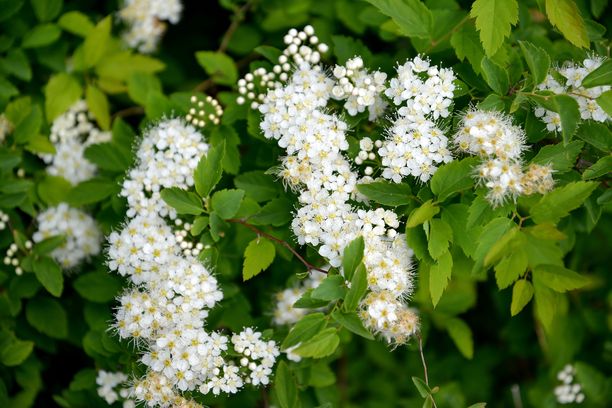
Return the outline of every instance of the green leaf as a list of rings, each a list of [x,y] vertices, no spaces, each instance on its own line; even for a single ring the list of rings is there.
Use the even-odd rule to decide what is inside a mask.
[[[384,181],[379,181],[370,183],[357,185],[358,191],[369,199],[377,203],[390,206],[396,206],[410,204],[412,200],[411,195],[411,189],[409,185],[402,183],[398,184]]]
[[[530,301],[533,297],[534,291],[532,284],[528,281],[524,279],[522,279],[515,282],[512,293],[511,311],[511,315],[514,316],[518,314]]]
[[[438,200],[442,202],[456,193],[470,188],[475,184],[472,175],[472,167],[478,163],[478,158],[467,158],[457,161],[453,161],[438,168],[432,178],[430,185],[432,192],[438,196]]]
[[[32,138],[37,136],[40,130],[43,121],[41,109],[36,104],[30,111],[28,115],[17,125],[13,133],[15,141],[19,144],[24,144],[29,142]]]
[[[450,253],[447,251],[439,257],[436,263],[430,267],[429,284],[430,294],[434,308],[437,305],[444,291],[448,285],[449,279],[450,281],[453,265],[453,259]]]
[[[562,295],[548,288],[538,277],[538,275],[534,275],[533,283],[536,308],[535,307],[537,317],[547,332],[551,331],[552,323],[556,316],[561,310],[560,306]]]
[[[111,33],[112,21],[111,16],[107,16],[96,25],[88,34],[85,39],[83,46],[83,60],[85,68],[89,68],[95,66],[102,58],[110,44],[111,38]]]
[[[339,36],[332,36],[332,38],[334,53],[337,58],[337,64],[345,64],[347,60],[352,58],[357,55],[361,56],[366,66],[369,66],[372,60],[372,53],[366,45],[360,40],[345,36]]]
[[[482,75],[489,86],[497,95],[506,95],[509,87],[509,79],[507,71],[502,67],[489,58],[484,57],[481,62]],[[498,0],[491,0],[496,1]]]
[[[263,56],[270,62],[277,65],[279,57],[282,55],[282,51],[277,48],[270,46],[264,45],[256,47],[253,51]]]
[[[198,215],[202,213],[203,211],[202,203],[199,197],[195,194],[176,187],[163,189],[161,192],[161,197],[167,204],[175,209],[178,214],[185,214]]]
[[[61,246],[66,242],[66,238],[62,234],[57,236],[53,236],[45,239],[37,243],[33,246],[32,252],[37,255],[47,255],[55,249]]]
[[[0,99],[7,100],[14,96],[18,95],[19,93],[19,89],[15,87],[12,83],[4,78],[5,77],[0,76]]]
[[[588,180],[600,177],[605,175],[609,175],[612,171],[612,156],[605,156],[600,159],[594,164],[583,172],[582,179],[584,180]]]
[[[580,12],[574,0],[546,0],[546,14],[552,25],[560,31],[568,41],[578,47],[585,48],[589,48],[589,42],[583,18],[581,17]]]
[[[597,104],[608,114],[606,115],[612,116],[612,90],[608,90],[600,95],[596,100]]]
[[[94,164],[100,169],[115,172],[123,172],[129,168],[132,163],[131,150],[124,145],[113,142],[107,142],[105,143],[93,144],[87,147],[84,153],[84,157],[89,161]]]
[[[47,204],[53,206],[65,201],[68,194],[72,187],[70,183],[61,177],[46,175],[44,179],[38,183],[37,190],[39,197]]]
[[[470,328],[463,320],[457,318],[453,318],[446,322],[446,328],[451,338],[463,356],[469,359],[473,359],[474,348],[472,332]]]
[[[505,256],[513,250],[514,242],[520,239],[524,241],[523,234],[519,230],[519,226],[514,225],[509,229],[490,247],[483,260],[483,265],[487,267],[498,262],[501,258]]]
[[[64,281],[64,277],[61,269],[55,261],[49,257],[44,256],[34,260],[33,266],[34,272],[38,280],[49,293],[56,297],[60,296],[63,290]]]
[[[289,223],[292,219],[293,204],[286,198],[281,197],[272,200],[262,207],[262,209],[256,214],[249,218],[249,222],[255,225],[266,225],[281,226]]]
[[[440,209],[437,205],[432,202],[432,200],[428,200],[419,207],[412,211],[409,216],[406,224],[407,228],[413,228],[429,220],[434,216],[439,213]]]
[[[475,271],[483,265],[485,257],[493,246],[508,230],[517,225],[509,219],[502,216],[493,219],[484,226],[477,240],[478,244],[473,257],[477,263],[473,266]]]
[[[576,372],[577,383],[581,385],[587,398],[594,403],[605,405],[606,399],[609,394],[609,377],[607,377],[602,373],[591,366],[583,362],[576,362],[574,365]]]
[[[374,336],[364,327],[362,322],[355,312],[343,312],[339,310],[334,310],[331,315],[334,320],[340,324],[345,328],[350,331],[356,334],[369,340],[374,340]]]
[[[481,73],[481,62],[485,54],[481,45],[478,34],[473,25],[469,24],[464,24],[461,28],[454,32],[451,37],[450,42],[455,51],[457,57],[461,60],[467,59],[476,73]]]
[[[541,165],[552,165],[553,170],[559,173],[566,172],[572,169],[576,161],[579,154],[581,153],[584,143],[580,141],[572,141],[566,145],[560,144],[548,145],[541,148],[534,158],[530,162]]]
[[[243,275],[243,280],[245,281],[257,275],[271,265],[275,257],[276,250],[274,244],[265,238],[259,237],[250,241],[244,252]]]
[[[115,298],[122,287],[121,281],[108,273],[99,271],[101,272],[92,272],[81,275],[74,281],[73,285],[75,289],[83,298],[93,302],[104,303],[111,301]]]
[[[346,289],[344,277],[339,275],[331,275],[322,280],[318,286],[314,288],[311,294],[312,298],[324,300],[329,301],[336,300],[344,297],[346,293]]]
[[[519,247],[503,258],[495,267],[495,276],[497,284],[500,290],[508,287],[515,281],[524,274],[528,265],[528,259],[526,251],[523,248]]]
[[[302,343],[312,338],[326,326],[327,320],[324,314],[319,312],[315,312],[307,315],[301,318],[298,322],[294,324],[281,345],[281,349],[285,350],[299,343]]]
[[[50,23],[43,23],[35,27],[25,34],[23,39],[22,46],[24,48],[36,48],[46,46],[53,43],[58,40],[61,34],[61,29],[57,25]]]
[[[367,272],[362,262],[356,269],[352,277],[350,287],[344,299],[343,308],[347,311],[352,311],[356,310],[361,300],[365,294],[367,290]]]
[[[30,81],[32,77],[32,72],[30,64],[26,54],[20,49],[14,49],[9,51],[4,59],[0,59],[0,70],[5,71],[5,72],[25,81]]]
[[[487,56],[492,57],[504,42],[505,38],[509,36],[511,31],[511,26],[518,22],[518,4],[516,0],[476,0],[472,5],[470,16],[476,19],[475,23],[476,27],[480,33],[480,38]]]
[[[216,184],[220,181],[222,173],[222,162],[225,151],[225,140],[220,145],[211,147],[206,155],[201,158],[195,171],[194,176],[196,190],[201,197],[207,197]]]
[[[46,116],[49,122],[50,122],[58,116],[66,111],[76,102],[80,99],[83,91],[81,86],[77,80],[71,75],[64,73],[60,73],[51,77],[44,90],[45,96],[45,106]]]
[[[476,403],[471,405],[467,408],[485,408],[487,404],[485,403]]]
[[[580,288],[586,285],[589,281],[587,278],[573,271],[558,265],[546,264],[539,264],[533,271],[534,276],[537,276],[538,280],[548,287],[558,292],[564,292]]]
[[[107,97],[104,93],[94,86],[88,83],[86,90],[86,100],[89,111],[91,112],[102,130],[108,130],[110,127],[110,111]]]
[[[58,21],[58,25],[64,30],[71,33],[82,37],[86,37],[93,29],[94,25],[86,15],[78,11],[71,11],[62,15],[62,16]]]
[[[301,403],[298,397],[298,392],[295,379],[292,374],[287,365],[284,361],[280,361],[276,369],[274,385],[274,390],[279,404],[281,408],[300,408]]]
[[[262,171],[250,171],[239,175],[233,180],[236,187],[246,191],[246,196],[251,198],[258,202],[266,201],[277,197],[280,192],[279,186],[271,176]]]
[[[195,54],[198,62],[210,76],[213,81],[220,84],[229,85],[234,85],[238,78],[238,73],[233,60],[222,52],[206,51],[200,51]]]
[[[428,244],[428,250],[433,259],[437,259],[444,254],[448,252],[449,242],[452,242],[453,236],[452,230],[449,224],[443,220],[438,218],[430,220],[430,230]]]
[[[526,41],[519,41],[520,48],[526,61],[533,78],[533,86],[537,85],[544,81],[548,73],[550,67],[551,61],[550,57],[546,51]]]
[[[66,312],[59,301],[53,299],[40,297],[31,300],[27,303],[26,310],[26,316],[28,321],[34,328],[50,337],[60,339],[66,338],[68,334],[68,320]]]
[[[414,384],[422,398],[427,398],[431,395],[432,391],[430,387],[421,379],[413,376],[412,380]]]
[[[580,114],[578,104],[575,99],[567,95],[555,95],[553,99],[554,110],[560,115],[562,130],[563,142],[566,147],[568,145],[576,130],[580,121]]]
[[[142,105],[146,105],[151,93],[162,93],[162,88],[160,80],[155,76],[149,73],[141,72],[135,72],[128,78],[128,93],[131,99],[137,103]]]
[[[344,247],[342,262],[343,273],[347,280],[351,280],[354,273],[357,267],[361,262],[363,258],[364,252],[364,241],[362,236],[359,236],[352,241]]]
[[[593,182],[578,181],[570,183],[566,185],[555,189],[542,197],[536,204],[531,207],[530,212],[534,221],[539,224],[549,222],[555,224],[562,218],[568,215],[569,212],[579,207],[590,195],[597,187],[599,183]]]
[[[120,192],[120,186],[115,181],[99,178],[94,178],[80,183],[71,189],[66,199],[69,204],[76,207],[99,202],[112,195]]]
[[[100,78],[103,78],[124,81],[128,80],[134,72],[154,73],[163,70],[165,66],[162,62],[154,58],[139,54],[134,54],[130,51],[123,51],[121,52],[113,53],[106,55],[99,61],[95,67],[96,72]]]
[[[401,33],[409,37],[426,38],[430,38],[432,29],[432,25],[433,19],[431,11],[419,0],[366,0],[371,4],[377,8],[383,14],[392,18],[399,28]]]
[[[320,332],[311,339],[303,343],[292,352],[303,357],[318,358],[322,358],[330,355],[334,353],[338,346],[340,341],[335,328],[327,328]]]
[[[214,193],[211,199],[211,208],[223,219],[228,219],[234,217],[238,211],[245,193],[243,190],[233,189],[229,190],[224,188],[224,190],[218,191]]]
[[[32,352],[34,347],[34,342],[30,341],[26,341],[17,339],[11,339],[8,344],[3,347],[0,354],[0,360],[2,364],[8,367],[12,367],[17,366],[24,362],[27,358]]]
[[[39,21],[44,22],[53,20],[54,18],[58,16],[62,8],[63,0],[30,0],[35,14]]]

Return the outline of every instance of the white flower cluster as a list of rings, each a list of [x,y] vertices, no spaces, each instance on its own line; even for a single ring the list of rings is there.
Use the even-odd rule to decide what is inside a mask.
[[[65,236],[65,241],[51,252],[51,256],[64,268],[70,268],[74,267],[84,260],[91,256],[99,254],[101,249],[102,233],[95,221],[91,216],[77,209],[69,207],[67,203],[60,203],[58,206],[51,207],[40,213],[36,217],[38,229],[34,234],[32,238],[34,242],[40,242],[53,236]]]
[[[417,57],[397,67],[397,77],[391,79],[389,87],[384,94],[391,99],[395,105],[401,107],[397,110],[398,114],[388,130],[388,136],[377,152],[382,157],[383,177],[398,183],[406,176],[410,175],[424,182],[428,181],[435,172],[438,165],[452,161],[452,157],[448,147],[448,139],[434,121],[450,116],[449,108],[452,102],[455,76],[452,70],[433,66],[427,60]]]
[[[384,114],[387,104],[381,95],[386,88],[386,73],[379,71],[370,72],[364,67],[364,63],[361,57],[357,56],[348,60],[345,65],[336,65],[333,70],[333,74],[337,81],[332,90],[332,95],[335,99],[342,100],[346,100],[344,107],[350,116],[354,116],[368,109],[370,122],[375,120]]]
[[[146,214],[155,214],[162,217],[176,218],[176,212],[161,199],[160,191],[164,188],[173,187],[188,188],[194,185],[193,174],[201,156],[208,152],[208,145],[204,142],[201,134],[191,125],[187,125],[180,119],[171,119],[161,122],[147,131],[136,154],[138,163],[129,173],[125,180],[120,194],[127,198],[129,208],[127,212],[128,217]]]
[[[512,125],[510,117],[499,112],[478,110],[469,110],[463,117],[459,130],[454,139],[455,144],[460,151],[481,157],[482,162],[477,169],[477,175],[480,182],[489,189],[487,196],[488,200],[495,206],[503,204],[510,197],[515,200],[519,195],[528,195],[538,192],[542,194],[551,190],[554,184],[551,167],[531,164],[526,172],[523,172],[521,161],[523,152],[526,148],[524,131],[520,127]]]
[[[342,153],[349,148],[346,136],[347,124],[336,115],[326,113],[326,107],[332,95],[334,81],[327,76],[324,67],[303,62],[293,73],[286,85],[269,90],[258,109],[264,115],[260,125],[266,138],[275,139],[288,155],[284,160],[280,174],[286,183],[299,193],[299,208],[292,223],[292,228],[300,244],[310,244],[319,248],[319,253],[328,260],[331,265],[337,267],[341,265],[343,251],[346,245],[358,236],[364,236],[366,257],[373,261],[367,265],[369,287],[372,292],[381,293],[389,308],[408,311],[403,301],[412,291],[412,274],[408,260],[410,254],[403,237],[396,234],[399,223],[397,216],[394,212],[380,208],[373,210],[358,210],[353,208],[349,201],[356,188],[358,177]],[[390,341],[403,342],[413,331],[400,333],[406,314],[398,313],[386,320],[376,319],[380,315],[364,302],[365,312],[373,318],[364,320],[369,328],[380,333]],[[373,254],[381,254],[379,259]]]
[[[213,123],[214,125],[218,125],[223,114],[223,109],[217,100],[210,96],[206,96],[203,100],[199,99],[196,95],[192,95],[190,101],[193,106],[189,111],[189,112],[186,116],[186,120],[194,126],[197,126],[203,128],[207,121]]]
[[[0,231],[4,230],[7,226],[9,221],[9,216],[1,210],[0,211]]]
[[[274,66],[270,72],[261,66],[252,73],[247,73],[244,78],[238,80],[238,90],[240,95],[237,99],[237,103],[242,106],[247,100],[251,102],[251,108],[256,109],[263,100],[268,89],[282,87],[287,80],[295,64],[299,65],[303,63],[316,64],[320,62],[321,54],[325,54],[329,48],[325,43],[320,43],[318,38],[315,34],[313,26],[307,25],[302,32],[296,29],[292,29],[285,35],[284,40],[286,47],[278,59],[278,63]]]
[[[557,379],[562,382],[562,385],[555,387],[554,392],[558,403],[563,404],[569,404],[574,403],[579,404],[583,402],[586,396],[581,392],[583,387],[578,383],[573,383],[575,372],[574,368],[571,364],[567,364],[557,375]]]
[[[180,218],[174,220],[176,226],[181,228],[177,228],[174,233],[176,240],[185,256],[190,256],[197,257],[204,248],[204,245],[200,242],[195,243],[192,241],[190,241],[188,235],[191,229],[192,225],[188,223],[184,223]]]
[[[293,307],[296,301],[302,297],[307,290],[317,287],[326,275],[318,271],[312,270],[307,278],[298,285],[291,288],[288,288],[276,294],[276,307],[274,311],[273,322],[278,325],[292,324],[297,322],[303,317],[310,312],[310,309],[298,308]]]
[[[600,67],[604,60],[600,57],[586,58],[581,65],[573,63],[569,63],[558,69],[558,73],[565,78],[565,83],[563,84],[556,80],[553,76],[549,74],[543,83],[538,85],[538,89],[551,91],[556,94],[567,94],[576,100],[578,104],[581,117],[584,120],[592,120],[600,122],[610,121],[611,117],[601,108],[596,99],[608,90],[612,89],[612,85],[597,86],[588,88],[582,87],[582,82],[587,75]],[[559,114],[541,107],[536,107],[534,113],[546,124],[548,131],[562,131],[561,120]]]
[[[193,250],[199,248],[186,248],[183,231],[175,233],[162,217],[172,218],[176,216],[159,197],[159,191],[164,187],[193,185],[192,173],[200,158],[208,149],[201,134],[179,120],[173,119],[162,122],[145,134],[137,154],[140,160],[124,183],[124,191],[128,198],[130,220],[121,231],[112,233],[109,238],[109,268],[128,278],[133,285],[120,296],[115,326],[121,338],[132,338],[144,353],[140,361],[148,368],[147,374],[133,385],[133,393],[136,400],[145,402],[146,406],[200,406],[181,396],[181,392],[199,391],[203,393],[235,393],[246,384],[267,384],[275,360],[279,353],[274,341],[261,341],[261,335],[248,328],[237,336],[231,337],[232,350],[229,349],[230,337],[218,332],[207,332],[204,327],[208,313],[223,297],[215,278],[194,256]],[[230,357],[231,353],[238,353],[236,360]],[[142,206],[143,201],[150,203]]]
[[[56,150],[55,154],[42,154],[41,158],[48,164],[47,171],[50,175],[61,176],[74,185],[93,177],[97,170],[96,166],[87,160],[84,156],[85,149],[90,145],[109,141],[112,133],[100,131],[93,122],[93,118],[84,100],[79,100],[69,110],[55,119],[52,125],[50,139]]]
[[[7,250],[7,251],[3,260],[3,263],[8,266],[11,266],[15,268],[15,273],[19,276],[23,274],[23,270],[20,265],[20,261],[17,255],[16,255],[19,249],[16,243],[12,243]],[[28,240],[24,244],[26,250],[30,250],[33,245],[32,241]]]
[[[99,370],[96,379],[96,384],[98,385],[97,392],[99,396],[105,400],[107,404],[111,405],[120,400],[123,400],[122,408],[135,408],[135,402],[128,398],[131,391],[129,386],[124,386],[128,379],[127,375],[121,372],[108,372],[104,370]]]
[[[129,27],[123,36],[124,41],[129,47],[134,48],[143,53],[150,53],[155,51],[160,40],[166,29],[166,21],[172,24],[177,24],[180,18],[183,7],[180,0],[124,0],[123,7],[118,14],[120,18]]]

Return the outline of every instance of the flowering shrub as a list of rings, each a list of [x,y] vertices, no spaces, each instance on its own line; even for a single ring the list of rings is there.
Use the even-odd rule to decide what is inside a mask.
[[[292,407],[405,406],[441,407],[610,405],[611,391],[609,242],[611,238],[612,68],[609,52],[610,5],[601,0],[382,0],[317,2],[308,0],[226,0],[218,2],[123,0],[103,3],[54,0],[13,0],[0,2],[0,251],[0,406],[125,407]]]

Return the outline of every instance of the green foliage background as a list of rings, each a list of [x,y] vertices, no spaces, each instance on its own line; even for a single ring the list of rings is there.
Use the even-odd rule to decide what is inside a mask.
[[[107,234],[123,222],[126,205],[117,195],[124,172],[132,166],[134,143],[143,128],[165,116],[186,114],[193,92],[215,95],[226,108],[221,125],[203,129],[210,144],[224,154],[210,169],[224,170],[220,180],[202,180],[196,188],[205,205],[183,211],[188,221],[201,216],[199,239],[212,247],[202,255],[215,268],[226,297],[209,319],[209,326],[238,330],[247,324],[269,329],[274,293],[297,281],[304,268],[285,247],[269,241],[253,249],[254,231],[223,219],[227,202],[240,201],[240,214],[274,237],[294,243],[289,225],[296,198],[264,171],[277,165],[283,151],[259,134],[258,115],[236,104],[236,79],[282,45],[282,36],[289,28],[312,24],[321,40],[330,45],[330,60],[342,63],[356,54],[362,55],[367,66],[391,72],[396,63],[422,53],[444,66],[453,66],[460,81],[456,111],[471,105],[508,112],[525,128],[531,148],[527,158],[553,163],[558,189],[544,197],[530,197],[494,210],[483,200],[483,192],[473,188],[468,159],[447,165],[425,186],[410,182],[398,187],[385,184],[363,194],[401,214],[418,262],[418,290],[411,301],[421,315],[423,350],[437,407],[464,407],[483,400],[491,407],[519,406],[555,407],[556,373],[567,363],[575,363],[586,395],[585,407],[603,407],[610,404],[612,298],[610,245],[612,238],[610,178],[612,139],[609,124],[581,122],[577,107],[566,99],[533,91],[550,67],[596,54],[609,57],[612,9],[607,0],[479,0],[475,2],[448,0],[323,0],[185,1],[182,22],[169,28],[157,53],[147,57],[123,48],[118,36],[122,29],[113,15],[119,7],[116,1],[0,0],[0,108],[15,127],[0,149],[0,208],[10,215],[10,227],[0,232],[0,252],[16,241],[25,274],[16,277],[14,268],[0,265],[0,407],[46,406],[89,407],[105,405],[95,392],[96,369],[140,371],[132,345],[119,342],[107,328],[123,280],[108,273],[102,255],[64,275],[48,254],[60,240],[26,250],[24,243],[36,229],[33,219],[42,209],[63,201],[91,212]],[[246,390],[231,398],[206,397],[200,401],[214,407],[293,406],[391,407],[428,405],[430,389],[411,377],[424,377],[417,339],[397,350],[340,329],[340,347],[322,350],[324,357],[280,364],[271,391]],[[84,96],[101,129],[112,129],[113,141],[90,147],[85,156],[100,168],[99,177],[72,187],[62,178],[48,176],[37,154],[54,151],[48,138],[51,121]],[[532,113],[535,104],[560,112],[565,129],[562,135],[550,134]],[[167,191],[164,198],[178,209],[184,202],[181,192]],[[246,269],[243,283],[243,256],[272,258]],[[316,265],[322,262],[312,248],[297,249]],[[505,264],[518,257],[527,258],[527,266],[514,268]],[[275,328],[273,337],[282,342],[289,328]],[[600,77],[601,84],[612,84],[610,66]],[[612,94],[599,101],[610,115]],[[359,133],[369,132],[360,118],[353,124]],[[340,319],[325,316],[331,326],[346,326]],[[236,187],[245,194],[218,193]]]

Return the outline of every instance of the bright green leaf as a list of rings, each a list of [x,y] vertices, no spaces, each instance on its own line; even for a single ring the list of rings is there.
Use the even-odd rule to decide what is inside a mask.
[[[547,222],[556,223],[562,218],[568,215],[569,212],[579,207],[590,195],[597,187],[598,183],[594,182],[588,182],[580,181],[569,183],[564,186],[557,188],[543,196],[536,204],[531,207],[530,212],[535,223],[543,223]]]
[[[589,41],[584,22],[579,10],[574,0],[546,0],[546,13],[552,25],[556,27],[565,37],[569,41],[577,47],[585,48],[589,48]]]
[[[533,297],[534,291],[532,284],[528,281],[524,279],[522,279],[515,282],[512,293],[511,311],[511,315],[514,316],[518,314],[530,301]]]
[[[251,240],[244,252],[243,275],[243,280],[245,281],[257,275],[271,265],[275,257],[276,250],[273,243],[266,239],[261,237]]]
[[[470,16],[476,19],[476,27],[480,33],[480,39],[486,52],[487,56],[492,57],[502,45],[506,37],[510,35],[512,25],[515,25],[518,21],[518,4],[516,0],[476,0],[472,5]]]
[[[203,207],[201,201],[197,195],[191,192],[186,191],[179,188],[174,187],[161,190],[161,198],[171,207],[175,209],[178,214],[185,214],[198,215],[203,212]]]
[[[245,193],[243,190],[233,189],[232,190],[224,189],[214,193],[211,199],[211,208],[223,219],[228,219],[234,217],[237,213]]]

